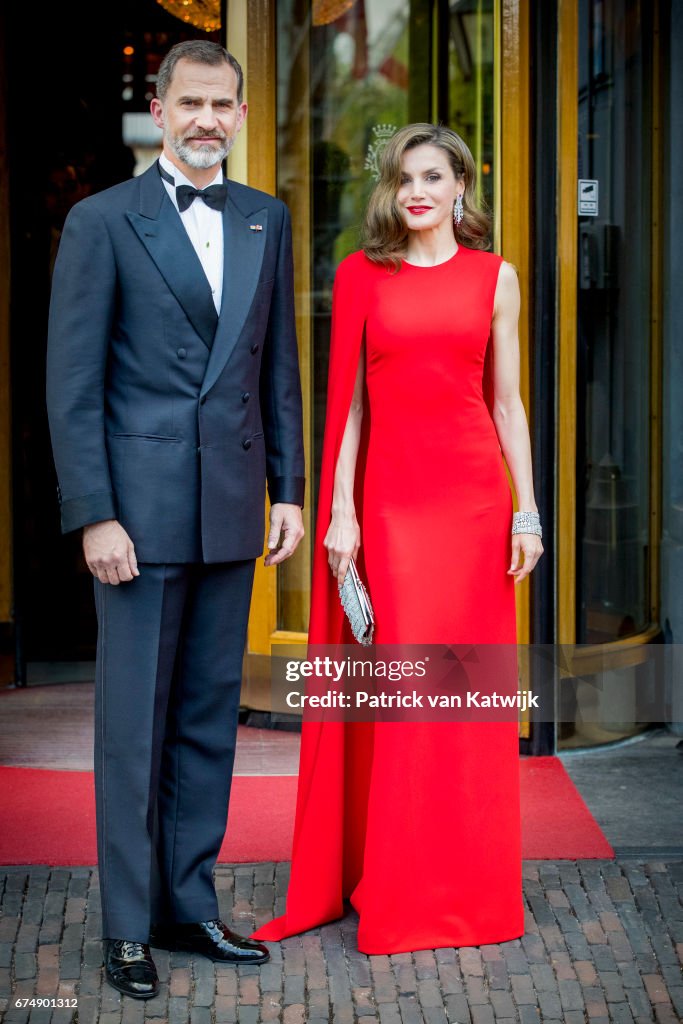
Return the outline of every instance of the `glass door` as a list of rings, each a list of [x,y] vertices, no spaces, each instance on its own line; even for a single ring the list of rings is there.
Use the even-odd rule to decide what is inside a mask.
[[[380,151],[397,128],[412,121],[443,120],[467,138],[478,164],[483,200],[494,206],[494,0],[435,2],[431,0],[358,0],[338,3],[285,0],[277,5],[275,35],[277,42],[277,191],[292,209],[296,267],[297,307],[304,315],[300,318],[302,365],[306,395],[309,457],[308,505],[311,511],[307,541],[292,560],[279,569],[274,624],[268,642],[305,635],[309,611],[311,551],[325,414],[332,286],[337,264],[359,246],[359,230],[365,206],[377,176]]]
[[[658,53],[658,3],[630,0],[560,0],[559,7],[558,210],[558,352],[559,378],[557,544],[558,642],[574,646],[570,670],[557,693],[558,744],[562,749],[617,740],[638,731],[639,712],[655,684],[647,644],[657,638],[661,439],[660,379],[661,353],[659,254],[661,250]]]
[[[310,602],[311,556],[325,411],[332,283],[338,262],[359,246],[359,227],[383,145],[397,127],[415,120],[442,121],[464,135],[478,165],[480,196],[493,212],[494,248],[517,267],[522,294],[520,332],[522,396],[531,419],[529,379],[530,207],[529,8],[518,0],[284,0],[276,5],[256,0],[234,0],[228,11],[228,43],[245,60],[249,118],[231,160],[230,175],[277,194],[287,202],[292,213],[297,321],[303,389],[307,472],[306,538],[294,558],[274,572],[257,565],[242,703],[265,710],[269,707],[269,657],[273,643],[305,642]],[[529,587],[517,593],[519,642],[529,642]],[[502,181],[513,201],[501,202]],[[529,737],[530,723],[521,722],[520,735]]]
[[[650,446],[649,442],[650,402],[652,234],[652,151],[650,146],[652,101],[651,36],[652,4],[630,0],[581,0],[579,7],[578,154],[577,381],[577,643],[601,643],[640,634],[650,623]]]
[[[229,6],[228,41],[236,53],[246,54],[247,98],[250,110],[245,131],[231,158],[231,176],[242,176],[247,183],[275,192],[290,206],[294,234],[295,294],[303,390],[307,456],[306,538],[294,558],[274,572],[257,566],[243,698],[250,706],[267,706],[269,656],[273,643],[305,642],[310,600],[311,556],[325,411],[332,283],[338,262],[359,246],[359,227],[383,145],[397,127],[415,120],[442,121],[461,133],[471,147],[478,167],[481,199],[493,210],[494,248],[517,267],[522,293],[520,328],[522,396],[531,418],[529,383],[530,166],[529,161],[529,6],[514,0],[299,0],[267,5],[258,0],[237,0]],[[529,640],[529,587],[517,594],[520,643]],[[502,179],[515,201],[501,203]]]

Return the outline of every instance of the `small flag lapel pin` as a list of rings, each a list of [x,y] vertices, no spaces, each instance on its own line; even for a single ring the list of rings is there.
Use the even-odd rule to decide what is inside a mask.
[[[251,224],[250,226],[249,224],[250,230],[254,231],[259,232],[263,230],[263,228],[261,224]]]

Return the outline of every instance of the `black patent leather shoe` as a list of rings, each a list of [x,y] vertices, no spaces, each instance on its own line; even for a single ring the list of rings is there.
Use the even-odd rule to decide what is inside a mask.
[[[137,999],[150,999],[159,993],[159,982],[155,965],[151,955],[149,945],[134,941],[124,940],[105,940],[105,972],[108,983],[124,994]]]
[[[198,953],[216,962],[243,964],[259,964],[270,960],[270,955],[265,945],[259,942],[245,938],[233,932],[220,920],[212,920],[193,924],[177,924],[154,927],[150,939],[151,944],[156,947],[176,951]]]

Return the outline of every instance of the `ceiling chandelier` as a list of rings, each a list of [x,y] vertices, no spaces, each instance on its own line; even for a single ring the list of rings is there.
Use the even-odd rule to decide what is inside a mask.
[[[180,20],[206,32],[212,32],[221,29],[221,17],[220,0],[156,0],[164,9]]]
[[[313,24],[317,26],[329,24],[335,21],[352,8],[357,0],[313,0]]]

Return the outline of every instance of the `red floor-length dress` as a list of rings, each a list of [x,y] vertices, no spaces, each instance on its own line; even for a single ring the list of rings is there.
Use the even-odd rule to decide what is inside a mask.
[[[335,280],[327,414],[314,559],[310,644],[351,642],[322,543],[329,524],[334,472],[348,413],[362,338],[366,341],[367,412],[356,473],[356,508],[361,525],[360,571],[366,579],[377,619],[375,643],[516,644],[514,581],[510,575],[512,500],[498,438],[490,413],[491,349],[490,328],[501,257],[461,246],[450,260],[430,268],[405,263],[394,274],[357,251],[341,263]],[[344,897],[359,911],[358,949],[376,954],[499,942],[521,936],[523,926],[517,725],[513,722],[303,722],[291,876],[285,914],[258,929],[253,937],[275,941],[344,915]]]

